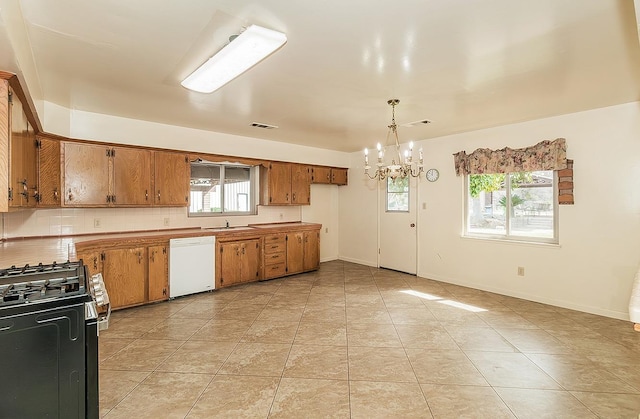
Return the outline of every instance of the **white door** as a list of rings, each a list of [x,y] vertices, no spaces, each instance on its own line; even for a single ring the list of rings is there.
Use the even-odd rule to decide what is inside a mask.
[[[394,182],[388,179],[379,183],[379,194],[380,198],[379,215],[380,234],[379,239],[379,267],[386,268],[413,274],[417,274],[417,229],[416,225],[417,213],[417,178],[398,179]]]

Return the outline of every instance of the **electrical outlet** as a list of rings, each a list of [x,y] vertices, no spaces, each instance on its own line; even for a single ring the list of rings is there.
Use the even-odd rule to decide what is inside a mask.
[[[280,213],[279,216],[279,217],[282,221],[283,217],[283,213]]]
[[[328,235],[329,230],[327,226],[325,229],[325,233],[327,233]]]
[[[97,218],[94,218],[94,228],[100,228],[101,226],[101,219]]]
[[[524,276],[525,274],[525,272],[524,267],[518,267],[517,270],[517,275],[520,276]]]
[[[163,221],[164,225],[165,226],[169,226],[170,224],[170,218],[166,217],[165,217]]]
[[[426,202],[423,202],[422,205],[422,209],[425,210],[426,210],[427,206]]]

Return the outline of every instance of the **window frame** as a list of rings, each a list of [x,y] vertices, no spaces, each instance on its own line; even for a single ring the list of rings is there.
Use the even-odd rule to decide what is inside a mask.
[[[540,237],[519,235],[515,235],[511,232],[512,228],[511,209],[512,204],[511,199],[511,189],[510,173],[505,173],[505,194],[507,205],[505,208],[505,234],[495,234],[470,231],[470,212],[469,208],[470,202],[470,197],[469,186],[471,174],[465,176],[464,186],[463,231],[463,237],[468,238],[485,239],[518,243],[535,243],[555,245],[559,245],[559,210],[558,187],[558,171],[553,170],[552,192],[553,200],[553,237]],[[535,169],[526,173],[536,172]]]
[[[221,200],[220,204],[221,212],[191,212],[191,206],[193,199],[190,199],[190,204],[187,208],[187,217],[217,217],[240,216],[248,216],[257,215],[257,205],[259,189],[259,173],[258,166],[232,163],[208,162],[200,161],[191,164],[220,167],[220,188]],[[248,199],[249,203],[249,211],[225,211],[225,177],[227,168],[239,168],[249,168],[249,193]],[[190,182],[190,187],[189,192],[191,196],[192,191]]]
[[[385,195],[385,212],[392,213],[409,213],[411,206],[411,199],[412,199],[410,191],[411,191],[410,179],[408,177],[406,178],[408,183],[406,192],[389,192],[389,182],[394,182],[396,181],[389,177],[386,182]],[[401,209],[389,209],[389,198],[390,194],[398,195],[402,194],[407,196],[407,210]]]

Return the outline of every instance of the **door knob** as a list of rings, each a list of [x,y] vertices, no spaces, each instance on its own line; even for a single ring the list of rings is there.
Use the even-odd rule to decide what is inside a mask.
[[[410,226],[411,227],[415,227],[415,223],[411,223]]]

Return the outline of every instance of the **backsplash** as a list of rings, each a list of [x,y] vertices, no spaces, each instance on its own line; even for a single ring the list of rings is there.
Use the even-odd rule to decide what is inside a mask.
[[[227,219],[232,226],[260,223],[301,221],[301,208],[296,206],[288,207],[271,207],[259,206],[257,215],[244,216],[192,217],[187,217],[187,208],[183,207],[175,208],[70,208],[25,210],[2,214],[2,220],[0,232],[2,239],[39,236],[58,236],[115,232],[149,230],[170,229],[194,227],[224,227]]]

